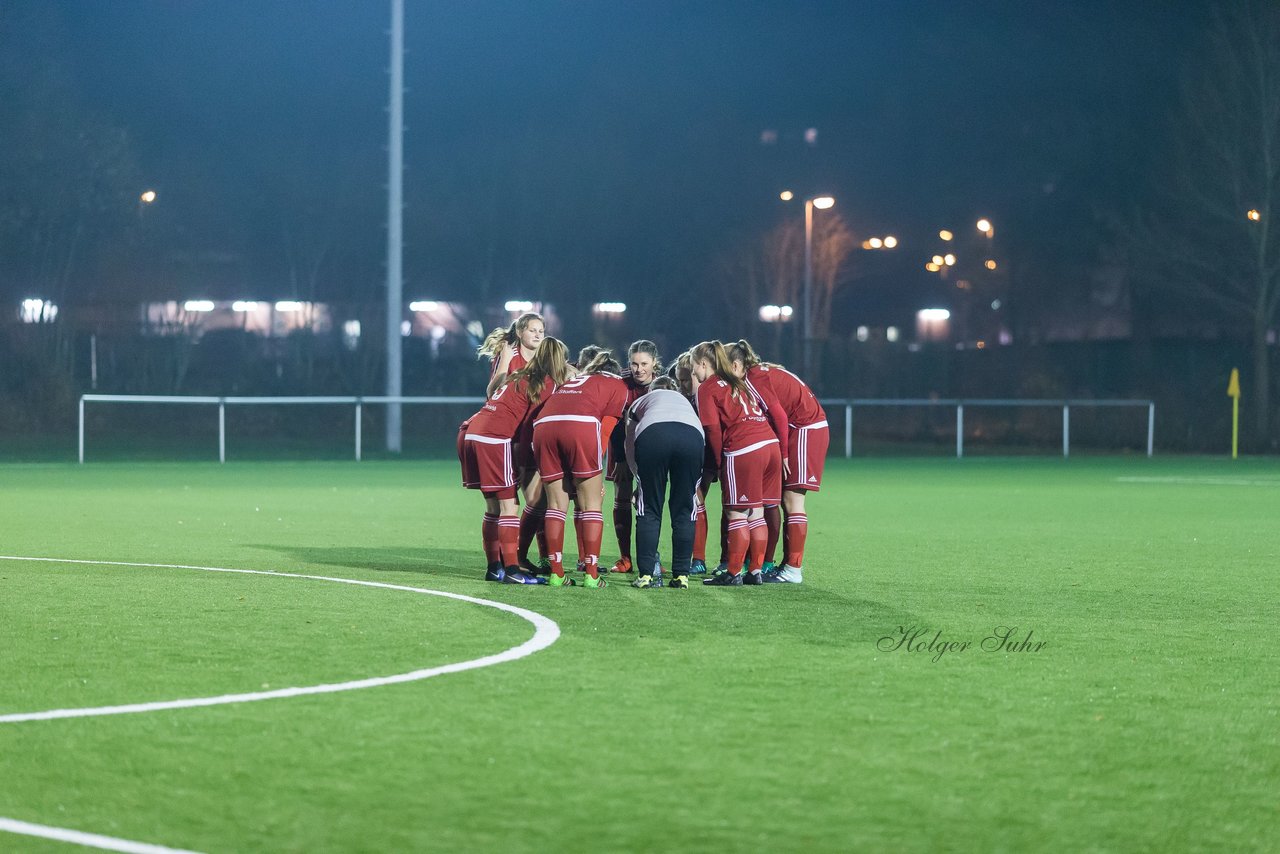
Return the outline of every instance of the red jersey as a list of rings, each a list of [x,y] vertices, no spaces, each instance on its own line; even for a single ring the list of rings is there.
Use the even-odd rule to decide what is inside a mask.
[[[527,366],[528,361],[523,355],[521,347],[517,346],[517,350],[515,354],[508,365],[506,372],[508,376]],[[496,375],[499,363],[501,362],[500,353],[494,356],[491,361],[491,369],[490,380]],[[501,346],[506,347],[505,343]]]
[[[649,387],[638,382],[628,368],[623,371],[621,378],[626,385],[628,394],[627,405],[632,404],[642,396],[647,393]]]
[[[779,366],[762,365],[753,366],[747,373],[746,380],[750,386],[758,392],[765,387],[770,389],[781,405],[791,427],[804,427],[826,420],[825,412],[811,390],[798,376]]]
[[[558,387],[543,403],[537,417],[538,422],[553,420],[572,420],[583,417],[590,417],[598,421],[608,418],[621,419],[629,399],[627,386],[619,376],[607,373],[581,374]]]
[[[697,394],[697,408],[705,433],[711,461],[718,465],[723,454],[744,449],[775,439],[786,449],[789,437],[789,427],[781,404],[769,389],[757,389],[754,394],[749,387],[746,392],[735,397],[728,382],[713,376],[700,385]]]
[[[488,398],[483,406],[467,423],[466,434],[509,439],[515,437],[535,406],[529,399],[527,378],[521,377],[517,382],[505,382]],[[544,386],[543,399],[548,399],[547,391]]]

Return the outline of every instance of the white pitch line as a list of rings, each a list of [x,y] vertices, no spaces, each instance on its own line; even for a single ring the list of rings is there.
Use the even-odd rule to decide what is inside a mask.
[[[135,713],[226,704],[355,690],[414,681],[516,660],[548,647],[558,639],[560,632],[555,622],[535,612],[508,604],[458,594],[400,585],[333,577],[267,571],[187,565],[12,556],[0,556],[0,560],[70,564],[183,569],[316,580],[432,595],[493,608],[517,615],[535,625],[535,634],[529,641],[500,653],[472,660],[383,677],[269,691],[102,707],[60,709],[0,716],[0,724],[30,721]],[[43,838],[129,854],[197,854],[195,852],[0,817],[0,832]]]
[[[178,849],[90,833],[19,821],[0,817],[0,831],[64,842],[111,851],[124,852],[128,854],[198,854],[187,849]]]
[[[535,626],[535,635],[524,643],[499,653],[476,659],[398,674],[343,682],[256,692],[109,706],[60,709],[0,715],[0,724],[43,720],[137,713],[248,702],[356,690],[415,681],[441,675],[469,670],[520,659],[549,646],[559,638],[560,630],[555,622],[535,612],[508,604],[453,593],[379,582],[269,571],[185,565],[9,556],[0,555],[0,560],[73,564],[182,569],[315,580],[431,595],[490,607],[517,615]]]

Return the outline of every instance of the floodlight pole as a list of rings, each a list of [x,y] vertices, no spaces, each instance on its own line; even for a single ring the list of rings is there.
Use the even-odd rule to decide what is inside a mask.
[[[814,383],[811,358],[812,341],[811,318],[811,296],[813,272],[812,263],[813,199],[809,198],[805,202],[805,228],[804,251],[802,347],[802,361],[804,376],[807,382]]]
[[[403,0],[391,0],[391,36],[389,126],[387,277],[386,335],[386,395],[394,399],[402,395],[402,342],[401,338],[403,273],[402,268],[403,216],[402,187],[403,159],[403,105],[404,7]],[[387,405],[386,440],[388,453],[400,453],[402,445],[401,403],[390,401]]]

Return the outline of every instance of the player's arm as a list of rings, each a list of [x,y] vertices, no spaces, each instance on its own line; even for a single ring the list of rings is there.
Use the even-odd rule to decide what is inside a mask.
[[[507,380],[509,366],[517,350],[518,344],[514,345],[504,343],[498,355],[494,361],[490,380],[486,391],[490,395]]]

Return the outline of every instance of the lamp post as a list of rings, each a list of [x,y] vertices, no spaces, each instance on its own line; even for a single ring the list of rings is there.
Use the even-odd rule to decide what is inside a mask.
[[[820,196],[805,200],[805,232],[804,255],[802,347],[802,359],[806,381],[813,382],[812,345],[812,281],[813,277],[812,250],[813,212],[814,208],[822,210],[831,208],[836,201],[830,196]]]

